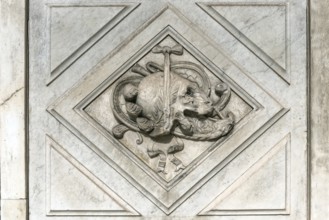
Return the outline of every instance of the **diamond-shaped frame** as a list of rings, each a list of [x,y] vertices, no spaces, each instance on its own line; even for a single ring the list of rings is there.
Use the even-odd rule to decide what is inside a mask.
[[[252,98],[222,72],[219,68],[214,65],[202,54],[198,51],[185,39],[175,30],[171,26],[167,26],[136,54],[131,57],[126,63],[125,68],[121,68],[112,75],[121,77],[139,60],[148,53],[156,45],[168,36],[172,37],[176,41],[186,50],[195,56],[202,65],[207,65],[208,69],[221,80],[228,84],[232,90],[234,92],[244,100],[253,109],[245,115],[235,126],[235,130],[239,129],[241,124],[244,124],[256,111],[262,107],[257,101]],[[111,133],[85,111],[86,108],[109,87],[115,84],[115,80],[109,80],[101,86],[91,93],[76,106],[75,109],[78,113],[88,121],[106,137],[109,139],[128,156],[140,167],[166,190],[168,191],[186,176],[197,166],[197,164],[211,154],[212,150],[220,145],[226,138],[221,139],[212,144],[208,148],[208,149],[191,162],[185,169],[185,170],[175,177],[175,178],[168,182],[163,179],[154,171],[147,166],[144,162],[139,159],[122,144],[116,139],[115,139]]]
[[[118,49],[116,53],[107,58],[67,93],[52,104],[48,109],[51,114],[68,128],[131,183],[156,205],[167,214],[171,213],[200,187],[228,163],[255,138],[288,111],[238,67],[225,56],[213,43],[210,39],[194,28],[192,24],[173,7],[168,6],[142,27]],[[123,150],[116,146],[117,143],[112,141],[106,137],[82,115],[79,108],[86,97],[91,97],[106,87],[108,82],[115,81],[119,76],[115,74],[111,74],[129,67],[130,63],[125,58],[132,54],[138,54],[146,44],[152,41],[153,37],[170,26],[183,36],[191,45],[211,62],[206,62],[206,66],[218,66],[226,70],[222,77],[228,81],[232,81],[231,85],[239,85],[238,90],[247,97],[253,97],[259,104],[259,108],[248,115],[247,120],[233,133],[231,138],[226,139],[220,148],[213,148],[207,159],[199,161],[196,167],[183,179],[167,191],[131,159]]]

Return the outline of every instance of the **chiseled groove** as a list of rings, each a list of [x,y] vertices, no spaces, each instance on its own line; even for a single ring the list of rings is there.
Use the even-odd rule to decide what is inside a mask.
[[[131,64],[144,57],[147,52],[159,42],[161,42],[168,34],[168,27],[159,33],[146,45],[140,50],[131,58],[127,61],[112,75],[108,78],[100,85],[94,90],[90,94],[74,107],[74,110],[83,118],[89,123],[93,126],[117,147],[117,141],[109,137],[107,129],[103,128],[103,126],[99,126],[97,122],[86,113],[83,109],[85,108],[103,92],[113,81],[122,76],[122,73],[126,72],[130,68]],[[152,170],[147,166],[145,167],[144,162],[131,153],[129,150],[125,151],[126,148],[118,148],[118,150],[128,157],[133,161],[145,172],[155,180],[164,190],[169,191],[172,187],[168,186],[164,180],[156,174],[156,172]]]
[[[98,131],[109,141],[113,144],[113,146],[117,148],[121,153],[127,157],[132,161],[142,170],[161,186],[164,190],[169,191],[168,187],[164,184],[167,184],[157,175],[156,171],[153,170],[149,167],[140,159],[129,150],[122,144],[118,141],[112,138],[108,133],[107,129],[98,123],[91,117],[85,112],[80,110],[81,111],[76,111],[79,115],[95,128]]]
[[[101,151],[79,131],[76,129],[64,118],[55,110],[55,106],[56,106],[70,93],[66,93],[60,97],[52,104],[48,106],[47,111],[49,113],[57,120],[62,124],[70,131],[80,140],[100,157],[104,161],[108,164],[115,170],[125,179],[130,183],[139,191],[143,194],[155,205],[162,211],[167,215],[169,215],[167,207],[164,205],[155,197],[150,193],[132,177],[124,170],[116,164],[113,160],[108,157]],[[126,43],[138,35],[141,31],[155,20],[169,8],[173,8],[169,5],[166,5],[162,8],[144,24],[130,35],[126,40],[117,47],[99,63],[101,64],[109,58],[115,54],[126,45]],[[89,71],[88,74],[90,74],[94,71]]]
[[[48,86],[56,79],[67,69],[72,65],[84,54],[92,47],[98,42],[109,32],[114,28],[123,20],[133,11],[141,4],[139,3],[135,3],[137,4],[125,4],[127,5],[121,4],[116,4],[106,5],[106,7],[116,7],[123,6],[124,8],[109,21],[99,30],[88,39],[78,48],[72,53],[53,70],[52,70],[50,74],[50,78],[47,83],[46,85]],[[97,5],[93,5],[89,7],[94,7],[99,6]],[[48,25],[49,29],[51,24],[50,25],[50,20]],[[48,6],[50,7],[50,8],[55,6],[52,5]],[[72,5],[69,5],[65,7],[68,7]],[[101,6],[105,7],[103,6],[105,5],[100,5]]]
[[[79,139],[84,143],[92,150],[102,159],[112,167],[124,178],[129,182],[139,191],[143,194],[153,203],[161,210],[167,215],[169,215],[194,193],[198,189],[203,185],[224,167],[262,134],[268,129],[284,115],[290,110],[288,109],[282,109],[276,114],[264,125],[260,128],[240,146],[241,149],[236,150],[226,158],[206,175],[203,179],[200,180],[194,185],[184,194],[179,198],[169,207],[163,204],[159,199],[154,196],[141,185],[132,177],[121,168],[112,160],[108,157],[102,152],[89,140],[79,131],[65,119],[59,114],[58,114],[54,108],[56,105],[55,103],[48,108],[48,112],[67,128]],[[158,13],[142,26],[142,28],[146,26],[154,20],[160,15],[167,9],[169,8],[175,12],[178,12],[171,5],[167,5]],[[130,39],[137,35],[141,31],[139,29],[131,35]],[[123,43],[122,45],[118,47],[115,51],[117,51],[126,44]],[[111,53],[110,55],[104,58],[104,60],[115,53]],[[57,105],[60,101],[61,97],[57,103],[56,101]],[[103,82],[102,85],[103,87],[105,82]],[[76,109],[79,106],[75,106]],[[186,21],[185,19],[182,20]]]
[[[168,215],[167,211],[167,207],[163,204],[155,197],[150,193],[136,180],[132,177],[124,170],[114,162],[114,161],[101,151],[87,138],[64,118],[55,110],[51,109],[52,110],[48,110],[48,111],[51,115],[68,129],[75,136],[81,141],[89,148],[99,156],[102,160],[108,164],[115,170],[125,179],[130,183],[139,191],[143,194],[155,205],[166,214]]]
[[[288,213],[287,213],[285,209],[266,209],[262,210],[252,210],[248,211],[240,210],[234,210],[238,213],[235,214],[233,213],[229,210],[223,210],[219,215],[217,211],[209,211],[208,214],[198,215],[201,216],[242,216],[269,216],[278,215],[285,216],[290,214]]]
[[[219,202],[216,200],[222,201],[231,194],[226,190],[234,191],[242,185],[246,180],[254,175],[261,167],[263,165],[269,160],[275,156],[284,146],[285,150],[285,157],[287,157],[289,153],[290,143],[290,133],[282,138],[254,163],[239,177],[234,181],[225,189],[201,211],[198,215],[203,216],[208,216],[217,215],[221,216],[226,215],[271,215],[278,214],[285,215],[289,214],[288,209],[289,206],[287,202],[287,188],[288,180],[287,176],[289,172],[287,166],[289,166],[289,161],[285,166],[286,177],[285,182],[285,190],[286,188],[285,197],[286,207],[283,209],[240,209],[228,210],[222,209],[218,210],[211,207]]]
[[[242,44],[247,48],[256,56],[261,60],[271,69],[282,79],[290,86],[290,82],[289,77],[286,70],[268,55],[254,43],[241,32],[225,18],[212,8],[211,6],[215,6],[217,4],[195,3],[203,10],[212,18],[232,35]]]
[[[120,205],[124,210],[51,210],[49,206],[48,214],[54,214],[52,213],[62,212],[68,214],[76,212],[80,212],[81,214],[91,212],[105,213],[109,216],[113,215],[117,216],[119,215],[140,216],[140,213],[139,213],[125,201],[119,196],[103,182],[98,178],[89,170],[76,159],[68,152],[61,146],[51,137],[48,135],[46,135],[49,147],[48,157],[50,157],[50,147],[53,149],[78,170],[82,174],[98,187],[101,190],[105,193]],[[50,167],[50,158],[48,158],[48,162]],[[50,182],[48,182],[48,188],[49,186]]]
[[[181,43],[188,52],[192,54],[197,54],[196,59],[204,65],[208,63],[208,70],[215,75],[219,75],[218,77],[222,79],[224,78],[229,84],[237,93],[243,100],[247,100],[247,104],[255,111],[262,107],[257,101],[237,85],[233,83],[233,82],[229,77],[222,73],[222,71],[209,60],[189,42],[183,37],[173,28],[170,26],[168,26],[158,34],[144,47],[141,50],[122,66],[120,68],[114,75],[115,76],[109,78],[105,81],[77,105],[74,109],[79,115],[83,117],[86,121],[94,126],[98,130],[108,139],[107,129],[101,128],[94,122],[95,120],[85,113],[83,109],[85,108],[107,88],[111,82],[119,76],[129,68],[130,64],[143,57],[148,50],[155,45],[165,37],[170,36]],[[200,160],[204,160],[205,155],[209,156],[211,154],[209,152],[205,152],[193,161],[188,167],[193,169],[186,169],[185,172],[177,176],[173,179],[167,183],[157,175],[156,175],[154,171],[150,172],[148,168],[145,170],[144,166],[138,161],[133,157],[129,151],[128,153],[122,152],[130,158],[141,168],[154,179],[155,179],[158,184],[167,191],[171,189],[183,179],[183,177],[190,173],[194,169],[198,166],[195,165],[199,163]],[[119,150],[122,151],[121,147]],[[111,139],[112,143],[114,141]],[[214,145],[218,146],[217,144]]]
[[[182,196],[169,208],[170,212],[173,212],[182,202],[186,200],[198,189],[202,186],[215,175],[221,170],[242,152],[250,145],[259,137],[264,133],[289,111],[289,109],[286,109],[282,108],[279,112],[272,117],[267,123],[260,128],[250,137],[243,143],[233,152],[220,163],[203,178],[201,179],[193,186]]]

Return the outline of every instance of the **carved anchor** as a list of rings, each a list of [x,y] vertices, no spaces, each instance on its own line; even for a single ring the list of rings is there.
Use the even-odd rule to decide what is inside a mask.
[[[177,45],[173,47],[163,46],[165,47],[157,46],[152,49],[152,53],[160,53],[164,54],[164,66],[163,70],[164,76],[164,95],[165,93],[164,102],[164,113],[163,118],[164,116],[165,123],[163,127],[163,134],[169,134],[171,129],[173,125],[173,121],[171,111],[171,93],[170,91],[171,73],[170,54],[181,55],[183,54],[183,48],[181,45]],[[159,157],[157,171],[166,174],[165,168],[167,163],[168,156],[169,154],[169,159],[176,167],[175,172],[185,168],[185,167],[179,159],[174,156],[174,153],[184,150],[184,145],[181,141],[171,146],[165,151],[162,149],[157,149],[155,143],[150,150],[148,148],[148,153],[151,158]]]
[[[164,133],[167,134],[169,133],[173,122],[172,117],[170,113],[171,96],[170,92],[171,72],[170,67],[171,69],[170,60],[170,54],[182,55],[183,53],[183,48],[181,45],[177,45],[171,48],[167,46],[163,47],[159,46],[154,47],[152,50],[153,53],[163,53],[164,55],[164,92],[165,96],[164,105],[164,119],[165,117]]]

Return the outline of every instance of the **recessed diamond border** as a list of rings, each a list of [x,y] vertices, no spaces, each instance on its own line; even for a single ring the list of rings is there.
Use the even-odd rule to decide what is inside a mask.
[[[150,30],[153,36],[161,31],[171,25],[173,29],[183,29],[183,36],[187,37],[187,41],[192,42],[195,48],[200,48],[200,42],[205,42],[212,51],[216,51],[217,55],[213,58],[211,63],[206,63],[207,59],[203,60],[198,59],[209,68],[210,72],[218,72],[210,69],[212,62],[219,66],[226,64],[230,65],[229,74],[225,74],[220,70],[219,73],[223,74],[219,78],[230,85],[234,91],[242,88],[234,86],[230,81],[232,77],[237,80],[236,85],[243,85],[242,95],[255,98],[258,107],[257,111],[252,111],[245,123],[241,124],[241,128],[232,133],[237,138],[227,138],[222,144],[222,148],[215,147],[209,157],[217,160],[204,160],[187,176],[171,188],[169,192],[164,189],[160,185],[152,183],[149,178],[140,167],[134,166],[135,163],[122,154],[122,150],[117,149],[114,144],[103,146],[96,143],[105,143],[107,139],[102,134],[94,136],[100,132],[86,120],[82,117],[81,113],[84,106],[80,103],[89,103],[97,97],[108,86],[107,82],[113,82],[121,76],[113,74],[109,76],[104,71],[96,72],[94,68],[78,84],[48,107],[48,112],[52,115],[117,171],[136,188],[141,192],[165,213],[168,215],[178,207],[193,194],[228,163],[285,114],[290,110],[284,109],[281,104],[277,101],[253,80],[235,63],[228,58],[211,39],[204,36],[203,33],[195,29],[187,19],[171,6],[167,6],[142,27],[140,27],[132,37],[128,37],[121,47],[104,60],[110,63],[101,62],[105,66],[97,66],[103,70],[109,65],[113,65],[113,69],[116,69],[122,73],[129,68],[126,61],[122,66],[120,57],[126,50],[135,55],[140,49],[130,41],[136,38],[140,39],[146,46],[149,42]],[[111,147],[112,158],[108,157],[105,152],[110,152],[106,147]],[[196,38],[195,41],[189,40],[192,34]],[[207,51],[203,49],[199,50],[203,53],[207,55]],[[116,159],[118,155],[122,155],[120,160]],[[195,51],[188,51],[193,55]],[[129,168],[129,173],[124,167]],[[85,97],[89,97],[88,101]]]
[[[253,109],[245,115],[235,126],[235,130],[239,129],[244,122],[246,117],[250,114],[253,114],[262,107],[259,103],[241,88],[237,85],[221,70],[216,66],[199,51],[195,48],[174,29],[169,25],[158,34],[136,54],[129,58],[122,67],[109,76],[109,78],[92,93],[82,100],[74,109],[79,114],[107,138],[117,147],[126,154],[139,166],[159,184],[167,191],[168,191],[180,181],[194,169],[199,162],[207,158],[215,148],[219,147],[227,138],[231,138],[235,131],[227,137],[222,138],[215,142],[204,152],[189,164],[184,171],[168,182],[163,179],[153,170],[148,166],[121,143],[116,139],[113,136],[107,129],[101,125],[84,110],[107,89],[115,84],[118,79],[125,76],[123,75],[137,62],[150,52],[152,48],[168,36],[172,37],[176,41],[183,46],[183,48],[191,54],[207,69],[218,78],[226,83],[228,83],[234,93],[235,93],[240,97]]]

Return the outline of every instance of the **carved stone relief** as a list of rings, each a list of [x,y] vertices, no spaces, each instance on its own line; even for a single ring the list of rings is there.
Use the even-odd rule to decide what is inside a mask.
[[[208,77],[200,66],[191,62],[183,61],[172,63],[170,59],[171,54],[179,56],[183,55],[183,48],[180,44],[173,47],[158,45],[152,49],[152,53],[164,55],[164,63],[162,64],[151,62],[146,63],[146,69],[137,64],[130,71],[140,74],[142,77],[131,77],[123,79],[117,84],[112,97],[112,105],[116,118],[122,123],[113,128],[113,134],[116,138],[121,139],[126,131],[131,130],[141,133],[152,138],[154,144],[147,149],[148,156],[152,158],[159,157],[157,172],[161,172],[167,174],[166,166],[168,158],[176,167],[175,172],[185,168],[182,161],[175,157],[174,154],[184,149],[184,144],[180,138],[204,141],[205,140],[216,140],[228,134],[232,129],[234,125],[234,114],[228,110],[223,111],[230,99],[231,91],[227,84],[221,82],[211,88],[210,81]],[[141,139],[137,141],[138,145],[142,143],[142,135]]]
[[[149,52],[137,62],[130,64],[131,68],[110,87],[108,92],[104,92],[100,97],[109,100],[113,116],[107,119],[104,114],[108,116],[111,114],[101,110],[101,106],[109,102],[98,101],[99,97],[84,110],[100,123],[114,119],[117,123],[105,126],[108,131],[126,147],[136,155],[163,179],[167,183],[183,172],[187,166],[212,144],[219,140],[221,142],[228,136],[236,124],[253,109],[233,91],[227,83],[216,77],[199,61],[171,36],[167,36],[158,44],[151,48]],[[130,132],[136,133],[131,136]],[[125,135],[126,131],[130,134]]]
[[[163,0],[159,1],[139,0],[120,1],[54,0],[24,1],[1,1],[0,43],[2,53],[0,64],[5,73],[0,76],[1,91],[0,100],[1,197],[1,219],[143,219],[156,220],[160,219],[283,220],[327,219],[328,213],[327,161],[327,120],[328,80],[322,64],[326,59],[325,52],[329,46],[325,39],[326,1],[287,0],[277,1],[217,1]],[[312,61],[308,55],[308,11],[315,15],[311,20]],[[313,63],[311,75],[307,66],[308,62]],[[320,59],[321,68],[315,68]]]
[[[71,169],[62,169],[55,180],[51,171],[62,165],[62,156],[73,165],[72,169],[86,167],[82,172],[74,172],[82,179],[91,177],[96,187],[95,191],[106,189],[108,196],[117,198],[111,204],[103,203],[111,208],[99,208],[96,215],[118,215],[118,209],[123,215],[138,215],[159,218],[166,216],[190,218],[199,215],[215,216],[222,215],[289,215],[289,207],[290,187],[289,149],[295,150],[298,143],[292,143],[290,149],[290,139],[296,141],[290,116],[298,116],[292,104],[298,101],[286,90],[287,83],[275,74],[266,61],[273,62],[259,50],[248,40],[230,40],[226,29],[218,31],[206,25],[219,25],[210,16],[205,24],[215,37],[191,24],[197,23],[182,6],[166,5],[155,10],[156,4],[151,1],[153,5],[143,4],[122,22],[128,23],[140,19],[140,9],[152,16],[129,30],[129,34],[122,33],[128,26],[120,24],[110,32],[74,63],[71,74],[61,74],[46,88],[53,92],[45,104],[50,125],[47,134],[52,143],[48,148],[52,153],[61,149],[57,158],[50,158],[47,162],[48,199],[52,202],[49,215],[83,215],[69,202],[80,191],[78,187],[71,188],[72,193],[67,200],[61,198],[61,184]],[[85,216],[97,208],[97,204],[88,203],[80,206]],[[268,180],[276,174],[275,186],[267,187]],[[193,8],[202,16],[207,14],[193,2]],[[115,47],[110,36],[123,41]],[[250,192],[257,192],[249,201],[245,199]],[[246,66],[256,66],[260,71],[255,71]],[[234,32],[232,38],[244,38]],[[126,204],[121,210],[116,204]],[[246,192],[236,191],[243,186]],[[280,16],[285,6],[279,7]],[[223,198],[232,202],[222,203]],[[41,204],[34,201],[34,208]],[[71,182],[72,178],[67,177],[66,181]],[[248,49],[256,53],[250,55]],[[34,89],[32,94],[39,95]],[[242,55],[236,60],[236,54]],[[85,180],[86,185],[93,184]],[[232,211],[226,212],[228,206]],[[268,86],[274,80],[275,84]],[[125,214],[127,209],[132,210]]]

